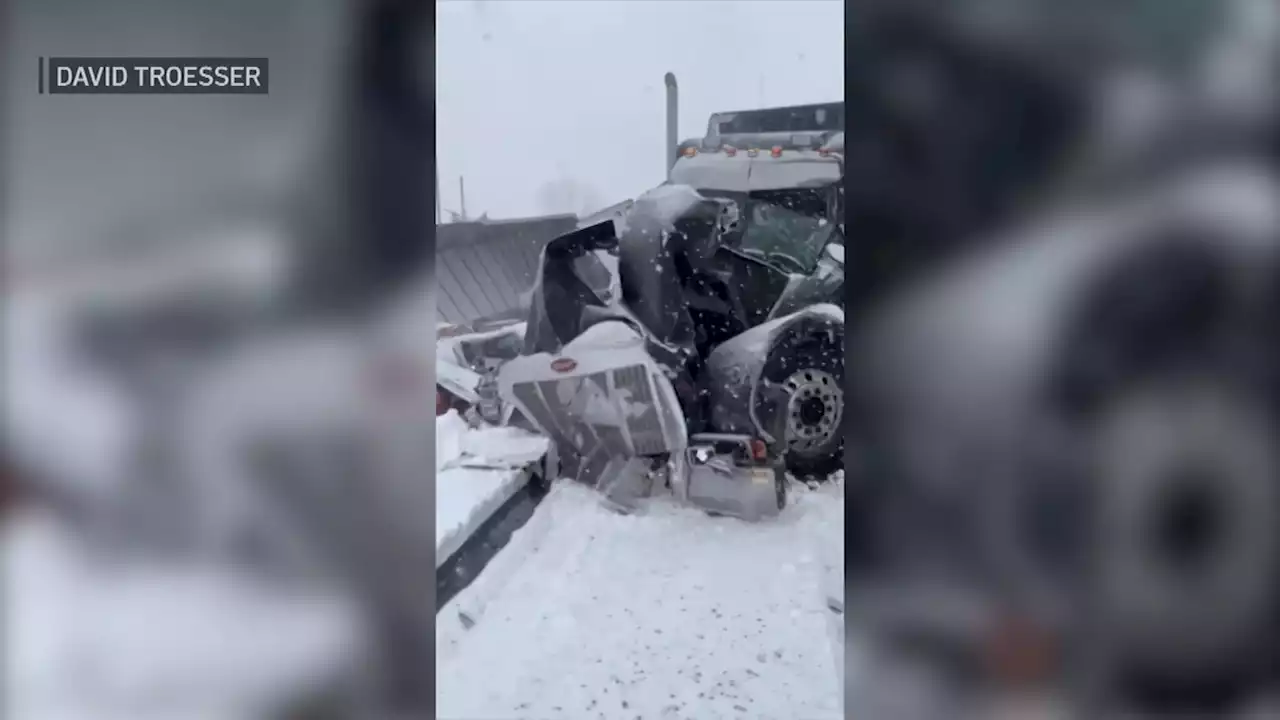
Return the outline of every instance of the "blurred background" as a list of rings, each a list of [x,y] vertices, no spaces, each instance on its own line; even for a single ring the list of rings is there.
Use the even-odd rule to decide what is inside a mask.
[[[853,3],[848,33],[848,211],[852,320],[860,326],[848,351],[857,406],[846,492],[847,710],[853,717],[1275,717],[1278,580],[1276,431],[1280,218],[1277,172],[1278,9],[1274,1],[1066,2],[974,0],[958,2]]]
[[[401,406],[389,401],[375,370],[405,331],[385,332],[379,308],[403,293],[425,295],[431,260],[432,7],[422,2],[129,2],[106,4],[67,1],[7,3],[6,11],[5,413],[6,701],[12,718],[429,717],[433,589],[425,574],[431,546],[429,355],[400,379]],[[272,91],[261,96],[48,96],[35,93],[36,57],[61,56],[257,56],[270,60]],[[419,455],[394,465],[384,444],[399,442]],[[405,423],[416,381],[420,387],[421,421]],[[384,429],[391,417],[418,435],[403,439]],[[408,336],[432,336],[429,316]]]

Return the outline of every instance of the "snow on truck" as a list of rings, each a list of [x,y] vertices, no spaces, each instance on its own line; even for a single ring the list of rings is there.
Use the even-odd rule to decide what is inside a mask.
[[[675,77],[668,75],[668,138],[673,159],[666,184],[581,222],[578,229],[551,240],[543,251],[520,356],[504,362],[495,372],[502,402],[554,441],[547,475],[570,475],[600,489],[620,508],[664,485],[680,498],[717,513],[753,519],[776,515],[786,504],[786,473],[821,478],[841,468],[843,448],[843,225],[841,211],[843,164],[842,104],[713,114],[706,139],[675,143]]]

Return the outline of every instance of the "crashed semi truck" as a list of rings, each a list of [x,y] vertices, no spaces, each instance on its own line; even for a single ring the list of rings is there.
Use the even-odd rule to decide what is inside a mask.
[[[843,241],[841,207],[843,159],[841,104],[713,114],[707,138],[675,143],[676,85],[668,74],[669,177],[664,184],[552,240],[543,250],[521,354],[497,369],[497,384],[504,403],[553,440],[552,475],[577,477],[622,504],[665,486],[677,497],[714,512],[753,519],[775,515],[786,505],[786,473],[823,478],[841,467],[843,446]]]

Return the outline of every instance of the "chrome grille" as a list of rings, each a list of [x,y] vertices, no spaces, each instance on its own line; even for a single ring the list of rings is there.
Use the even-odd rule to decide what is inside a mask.
[[[654,401],[652,382],[644,365],[634,365],[593,374],[514,384],[512,390],[517,400],[527,408],[530,415],[551,437],[553,441],[575,447],[583,456],[590,456],[601,450],[609,456],[651,455],[669,451]]]
[[[633,415],[628,412],[628,424],[636,454],[641,455],[649,455],[661,453],[669,450],[663,433],[656,406],[650,377],[645,366],[636,365],[614,370],[614,383],[619,393],[629,393],[632,402],[646,409]]]
[[[566,439],[559,436],[558,425],[552,416],[551,410],[543,400],[534,382],[513,384],[512,392],[517,400],[527,411],[535,423],[550,435],[552,440],[558,443],[563,443]]]

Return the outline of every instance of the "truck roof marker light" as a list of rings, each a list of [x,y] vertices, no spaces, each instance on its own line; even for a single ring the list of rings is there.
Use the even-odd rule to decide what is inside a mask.
[[[734,157],[737,152],[737,148],[727,145],[723,146],[724,153],[729,157]]]
[[[781,157],[783,150],[782,146],[774,146],[771,150],[771,156],[775,158]]]

